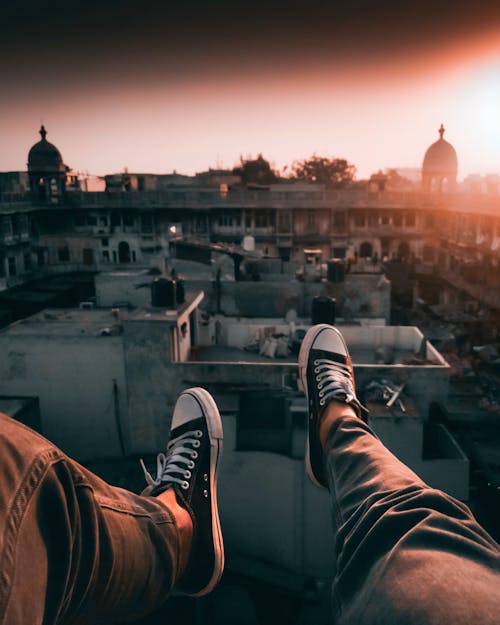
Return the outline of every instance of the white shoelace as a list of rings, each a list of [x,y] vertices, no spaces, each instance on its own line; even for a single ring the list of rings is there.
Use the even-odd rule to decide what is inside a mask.
[[[150,474],[141,458],[140,462],[148,485],[154,487],[162,484],[177,483],[186,491],[189,487],[189,480],[192,476],[192,470],[195,466],[194,460],[199,456],[196,450],[200,445],[200,439],[203,434],[201,430],[194,430],[185,433],[169,442],[167,448],[167,453],[158,453],[157,460],[156,479]]]
[[[320,405],[323,406],[328,399],[337,399],[341,400],[345,403],[358,402],[354,391],[352,377],[348,366],[328,359],[315,359],[313,363],[317,386],[320,399]]]

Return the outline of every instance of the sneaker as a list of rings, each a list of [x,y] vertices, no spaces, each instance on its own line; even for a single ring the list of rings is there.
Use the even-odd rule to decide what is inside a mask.
[[[142,494],[156,496],[169,488],[173,488],[179,501],[189,512],[193,521],[193,539],[187,567],[176,586],[177,590],[192,596],[201,596],[210,592],[217,584],[222,574],[224,566],[224,549],[217,504],[217,470],[222,448],[223,435],[221,418],[214,399],[207,391],[201,388],[190,388],[180,394],[175,406],[172,418],[170,437],[166,454],[160,453],[157,459],[157,475],[154,479],[141,461],[148,486]]]
[[[319,425],[322,414],[326,406],[333,400],[347,404],[353,407],[359,417],[365,419],[368,413],[356,397],[354,376],[352,362],[343,336],[336,328],[325,324],[320,324],[310,328],[304,338],[300,349],[298,362],[300,378],[308,401],[308,437],[306,447],[306,470],[312,482],[319,486],[327,488],[323,459],[323,451],[320,443],[319,432]]]

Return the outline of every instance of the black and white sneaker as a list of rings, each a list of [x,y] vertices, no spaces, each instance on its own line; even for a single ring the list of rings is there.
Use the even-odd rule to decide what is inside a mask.
[[[190,388],[180,394],[175,406],[172,418],[170,437],[166,453],[160,453],[157,458],[157,471],[156,478],[152,477],[141,460],[148,486],[142,494],[155,496],[169,488],[174,488],[178,499],[190,513],[193,523],[193,540],[187,567],[176,586],[177,590],[192,596],[201,596],[210,592],[217,584],[222,574],[224,566],[224,549],[217,504],[217,470],[222,448],[223,435],[221,418],[214,399],[204,388]]]
[[[323,460],[323,451],[320,443],[319,432],[319,425],[322,413],[327,405],[332,401],[338,401],[352,406],[359,417],[365,420],[368,412],[356,397],[354,376],[352,362],[343,336],[335,327],[325,324],[310,327],[303,340],[298,358],[300,378],[308,401],[308,435],[306,447],[306,470],[311,480],[318,486],[327,488]]]

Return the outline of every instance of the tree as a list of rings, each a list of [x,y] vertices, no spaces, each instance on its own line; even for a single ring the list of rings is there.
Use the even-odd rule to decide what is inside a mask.
[[[300,161],[295,161],[292,165],[292,178],[299,180],[303,180],[312,183],[320,183],[330,187],[340,188],[347,185],[352,182],[356,171],[355,166],[350,163],[345,159],[322,157],[314,154],[310,158]]]
[[[240,156],[240,165],[233,169],[233,173],[240,175],[244,184],[258,184],[265,185],[277,182],[278,178],[276,174],[271,167],[270,162],[265,159],[262,154],[259,154],[256,159],[245,159]]]

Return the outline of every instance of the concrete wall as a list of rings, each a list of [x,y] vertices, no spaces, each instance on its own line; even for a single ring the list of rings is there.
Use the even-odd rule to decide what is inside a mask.
[[[310,318],[313,298],[317,296],[329,296],[337,299],[337,316],[348,318],[384,318],[388,323],[390,318],[390,285],[381,274],[353,274],[347,276],[345,282],[340,283],[320,282],[303,282],[285,275],[275,281],[265,280],[256,282],[250,281],[240,282],[222,281],[219,302],[214,280],[185,278],[186,291],[205,291],[205,299],[201,307],[211,313],[222,312],[226,315],[238,317],[285,317],[288,311],[295,310],[299,316]],[[96,276],[96,298],[98,306],[111,306],[117,302],[127,302],[138,307],[150,304],[150,289],[142,285],[152,283],[153,278],[145,272],[123,272],[117,271],[102,273]]]
[[[79,459],[108,456],[120,456],[121,452],[116,423],[117,414],[123,417],[126,407],[126,386],[122,342],[120,337],[102,336],[42,336],[8,333],[0,333],[0,394],[39,396],[42,433],[69,454]],[[114,388],[114,379],[116,383],[116,403]]]
[[[166,323],[143,321],[132,321],[124,323],[123,345],[124,363],[127,382],[127,432],[130,453],[154,452],[163,448],[168,437],[171,415],[180,384],[171,384],[171,380],[176,379],[181,371],[170,364],[170,350],[169,327]]]
[[[151,291],[150,286],[156,276],[148,275],[148,271],[116,271],[112,272],[101,272],[95,276],[96,304],[101,307],[112,306],[120,302],[128,302],[131,306],[140,307],[151,304]]]

